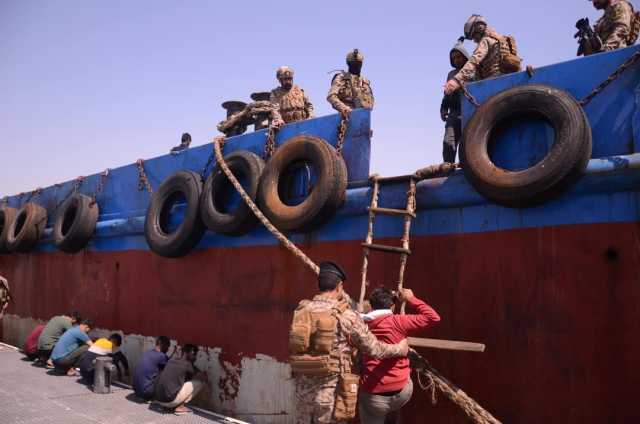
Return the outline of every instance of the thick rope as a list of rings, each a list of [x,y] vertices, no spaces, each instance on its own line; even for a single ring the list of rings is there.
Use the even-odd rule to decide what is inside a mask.
[[[276,239],[312,270],[315,274],[319,274],[319,267],[296,246],[281,233],[264,215],[245,191],[228,167],[223,157],[221,150],[221,143],[224,143],[224,137],[215,137],[213,141],[214,152],[218,163],[228,179],[237,191],[243,200],[261,222],[276,238]]]

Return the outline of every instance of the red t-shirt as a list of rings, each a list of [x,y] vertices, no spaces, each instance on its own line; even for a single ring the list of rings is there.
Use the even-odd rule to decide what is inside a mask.
[[[37,355],[37,345],[39,337],[43,330],[45,326],[43,325],[38,325],[30,334],[27,339],[23,348],[24,353],[27,355]]]
[[[422,330],[440,321],[440,317],[436,311],[424,302],[415,298],[406,303],[418,313],[409,315],[395,315],[390,313],[368,321],[365,315],[365,321],[371,331],[380,341],[390,344],[395,344],[400,342],[416,331]],[[363,355],[363,373],[361,377],[361,390],[368,393],[384,393],[402,390],[410,377],[410,364],[408,358],[392,358],[380,360]]]

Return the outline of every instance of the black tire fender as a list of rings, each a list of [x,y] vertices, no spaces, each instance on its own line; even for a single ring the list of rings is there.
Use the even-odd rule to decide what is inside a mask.
[[[241,200],[239,205],[231,212],[227,211],[222,203],[221,195],[224,190],[235,190],[220,167],[216,167],[209,176],[204,185],[200,203],[200,215],[206,227],[214,232],[231,236],[237,236],[245,234],[257,226],[258,220],[245,202]],[[265,166],[263,159],[250,151],[240,150],[231,153],[225,157],[225,161],[229,168],[236,178],[245,180],[243,187],[250,198],[255,202],[257,197],[261,175]]]
[[[591,155],[592,143],[590,126],[582,108],[570,94],[553,87],[542,85],[523,85],[506,90],[492,97],[479,107],[465,127],[463,144],[461,151],[461,160],[466,178],[482,195],[495,202],[510,207],[526,207],[538,204],[551,199],[559,194],[583,175]],[[555,129],[555,141],[546,156],[536,164],[526,169],[518,171],[510,171],[496,166],[489,157],[488,149],[492,134],[496,127],[515,116],[525,116],[529,114],[544,117]]]
[[[9,232],[10,227],[17,214],[17,209],[4,205],[0,207],[0,254],[10,252],[7,239]]]
[[[99,206],[90,197],[79,193],[75,193],[68,198],[58,209],[53,226],[53,238],[55,246],[60,250],[69,253],[75,253],[86,247],[95,230],[99,214]]]
[[[333,216],[344,201],[346,195],[347,179],[347,170],[344,161],[330,145],[321,138],[307,135],[299,135],[290,139],[279,148],[267,163],[262,175],[258,199],[262,211],[277,228],[287,231],[311,231],[324,223]],[[289,167],[298,162],[309,163],[313,168],[317,177],[317,181],[308,197],[300,204],[293,206],[288,205],[280,198],[279,189],[280,182]]]
[[[42,236],[46,227],[47,221],[47,211],[42,207],[32,202],[28,202],[19,210],[9,228],[7,236],[7,244],[10,251],[26,253],[33,249]]]
[[[202,183],[201,178],[197,173],[190,171],[179,171],[166,178],[153,194],[147,211],[144,230],[146,240],[151,250],[163,257],[176,258],[186,255],[201,239],[205,229],[199,215],[199,201],[202,190]],[[168,226],[171,209],[174,203],[180,196],[184,197],[186,204],[184,218],[178,227],[173,231],[169,231]]]

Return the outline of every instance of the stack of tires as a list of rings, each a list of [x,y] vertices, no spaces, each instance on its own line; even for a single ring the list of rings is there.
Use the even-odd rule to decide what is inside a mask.
[[[279,148],[266,164],[263,159],[251,152],[242,150],[235,151],[224,158],[235,177],[244,182],[243,188],[270,221],[280,230],[305,232],[313,230],[330,219],[345,199],[347,182],[347,170],[343,159],[330,144],[317,137],[302,135],[291,138]],[[237,207],[229,208],[227,195],[233,188],[222,170],[217,166],[203,184],[200,175],[191,171],[178,171],[167,178],[153,194],[145,219],[145,237],[150,248],[159,255],[172,258],[184,256],[199,242],[206,229],[228,236],[241,236],[253,230],[258,224],[258,220],[242,200]],[[281,189],[284,182],[300,163],[312,168],[316,179],[308,194],[301,202],[294,204],[288,201],[287,194]],[[172,212],[177,204],[185,204],[181,223],[172,226]]]

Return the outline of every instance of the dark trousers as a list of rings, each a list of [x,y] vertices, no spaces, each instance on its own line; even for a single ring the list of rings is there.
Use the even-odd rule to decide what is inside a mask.
[[[461,139],[462,128],[461,127],[461,120],[459,116],[451,116],[446,119],[445,130],[443,141],[443,158],[444,162],[455,163],[457,149]]]
[[[45,362],[50,358],[52,350],[50,349],[48,350],[38,350],[38,355],[39,359],[43,362]]]
[[[77,367],[78,366],[83,355],[88,350],[89,346],[85,344],[79,347],[65,356],[59,359],[53,361],[55,368],[66,371],[73,367]]]

